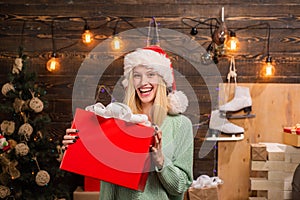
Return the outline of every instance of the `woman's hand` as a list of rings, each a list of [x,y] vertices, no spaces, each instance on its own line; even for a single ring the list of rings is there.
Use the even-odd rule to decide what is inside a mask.
[[[63,138],[62,142],[63,146],[63,148],[62,146],[63,150],[66,150],[68,146],[69,145],[75,143],[79,137],[77,134],[79,131],[77,129],[73,129],[69,128],[70,129],[66,129],[66,133]]]
[[[155,143],[153,147],[152,145],[150,148],[151,152],[152,160],[156,167],[160,170],[163,168],[164,160],[164,156],[162,152],[162,131],[155,127],[155,132],[154,139]]]

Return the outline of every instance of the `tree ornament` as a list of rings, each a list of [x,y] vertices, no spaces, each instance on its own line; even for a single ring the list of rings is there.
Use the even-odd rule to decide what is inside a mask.
[[[42,186],[44,186],[48,184],[50,180],[50,176],[48,172],[44,170],[40,170],[37,174],[35,180],[37,184],[37,185]]]
[[[13,133],[14,133],[15,129],[15,122],[13,121],[4,120],[1,124],[1,131],[3,134],[10,135]]]
[[[1,149],[5,152],[9,150],[10,148],[10,147],[9,143],[3,135],[0,135],[0,149]]]
[[[56,147],[59,157],[58,155],[57,161],[61,162],[64,154],[63,153],[61,145],[57,145]]]
[[[9,91],[15,91],[15,89],[12,83],[7,83],[2,86],[2,90],[1,91],[4,96],[6,96]]]
[[[14,149],[16,147],[17,143],[15,140],[11,139],[8,140],[8,141],[11,148],[12,149]]]
[[[15,98],[15,100],[13,104],[13,107],[16,113],[20,113],[21,112],[24,105],[25,105],[25,101],[21,99],[17,98]]]
[[[20,172],[16,167],[18,164],[18,162],[16,160],[10,161],[7,157],[2,155],[0,158],[0,160],[2,168],[2,172],[1,176],[3,176],[4,174],[8,175],[7,174],[13,179],[16,179],[20,177],[21,173]]]
[[[11,193],[9,188],[5,186],[1,185],[0,186],[0,198],[3,199],[9,196]]]
[[[44,107],[44,105],[42,101],[37,97],[33,97],[30,101],[29,103],[29,107],[33,110],[34,110],[34,112],[38,113],[42,111]]]
[[[12,73],[15,74],[19,74],[20,72],[21,70],[22,72],[23,62],[22,58],[16,58],[14,63],[13,66]]]
[[[28,144],[22,143],[18,143],[20,144],[17,144],[15,148],[16,154],[16,155],[25,156],[28,154],[30,149],[29,148],[27,145]]]
[[[24,124],[20,126],[18,133],[20,136],[24,136],[26,141],[28,141],[33,131],[33,127],[28,123],[24,123]]]

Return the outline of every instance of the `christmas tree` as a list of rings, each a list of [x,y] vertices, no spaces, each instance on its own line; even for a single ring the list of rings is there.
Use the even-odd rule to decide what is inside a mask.
[[[64,172],[59,169],[60,162],[62,157],[61,144],[58,137],[50,134],[48,128],[51,121],[49,115],[44,111],[47,107],[46,92],[41,84],[36,83],[36,74],[27,70],[27,56],[23,54],[22,48],[20,48],[20,53],[12,65],[12,69],[8,76],[8,82],[3,85],[1,90],[2,94],[0,109],[2,121],[1,124],[0,147],[0,162],[2,167],[0,169],[0,199],[70,199],[71,186],[64,183],[71,175]]]

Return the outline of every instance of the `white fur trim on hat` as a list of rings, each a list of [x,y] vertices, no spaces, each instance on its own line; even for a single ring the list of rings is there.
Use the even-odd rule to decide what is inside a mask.
[[[137,66],[143,66],[147,67],[152,68],[161,76],[163,77],[163,79],[166,83],[167,87],[171,87],[173,82],[173,74],[171,66],[171,62],[169,58],[167,58],[165,54],[162,54],[152,50],[146,49],[137,49],[137,50],[131,53],[127,54],[124,58],[124,75],[127,80],[129,75],[129,74],[132,69]],[[126,82],[124,82],[122,86],[127,87]]]
[[[181,91],[177,91],[175,90],[168,94],[169,109],[168,112],[169,114],[174,115],[179,114],[185,112],[188,106],[188,100],[185,94]]]

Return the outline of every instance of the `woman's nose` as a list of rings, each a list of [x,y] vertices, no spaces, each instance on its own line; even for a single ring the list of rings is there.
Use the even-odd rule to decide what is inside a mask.
[[[148,84],[149,81],[147,76],[143,75],[145,76],[142,76],[141,83],[141,85],[145,85]]]

